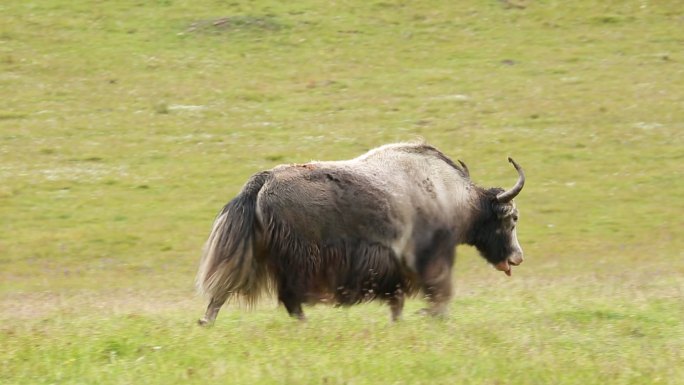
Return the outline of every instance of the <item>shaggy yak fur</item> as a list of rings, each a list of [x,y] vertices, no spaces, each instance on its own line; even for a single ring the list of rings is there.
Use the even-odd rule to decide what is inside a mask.
[[[518,213],[511,199],[523,189],[524,173],[511,159],[519,174],[518,184],[508,192],[499,188],[485,189],[472,184],[466,165],[460,162],[459,166],[431,145],[401,143],[382,146],[352,160],[284,165],[252,175],[240,193],[223,208],[217,217],[205,246],[197,277],[198,290],[210,299],[205,317],[199,321],[203,325],[212,323],[226,300],[236,296],[252,304],[264,293],[274,291],[291,316],[304,320],[302,304],[320,302],[347,305],[377,299],[388,301],[393,319],[400,318],[405,296],[422,291],[430,304],[427,313],[435,315],[443,314],[452,293],[451,273],[456,245],[464,243],[474,245],[488,262],[510,275],[512,266],[522,262],[522,252],[514,232]]]

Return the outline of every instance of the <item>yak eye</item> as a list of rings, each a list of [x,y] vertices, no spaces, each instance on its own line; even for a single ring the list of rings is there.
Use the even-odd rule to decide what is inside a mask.
[[[516,214],[512,216],[513,221],[516,222],[518,221],[518,215]]]

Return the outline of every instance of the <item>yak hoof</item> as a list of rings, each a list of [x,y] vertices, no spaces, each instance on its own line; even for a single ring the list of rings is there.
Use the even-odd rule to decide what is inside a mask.
[[[197,321],[197,322],[199,326],[204,327],[209,327],[213,325],[213,322],[204,318],[202,318]]]
[[[447,319],[447,313],[445,309],[425,308],[419,310],[415,313],[421,316],[427,316],[438,319]]]

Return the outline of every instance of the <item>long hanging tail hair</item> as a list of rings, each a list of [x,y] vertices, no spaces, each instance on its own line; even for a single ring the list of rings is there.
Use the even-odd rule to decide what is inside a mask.
[[[270,290],[270,282],[266,265],[258,262],[255,253],[256,202],[258,193],[270,176],[270,172],[265,171],[252,176],[247,182],[238,196],[225,205],[215,220],[209,237],[205,244],[196,279],[196,284],[198,292],[210,298],[228,298],[237,295],[245,299],[248,304],[253,305],[264,291]]]

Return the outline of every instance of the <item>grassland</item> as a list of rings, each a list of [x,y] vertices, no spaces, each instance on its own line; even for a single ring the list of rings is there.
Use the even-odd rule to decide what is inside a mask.
[[[0,3],[0,384],[134,384],[147,383],[344,384],[684,384],[684,8],[679,1],[547,1],[299,2],[149,1],[85,2],[8,0]],[[528,258],[510,279],[496,272],[467,247],[460,249],[455,274],[457,292],[447,320],[428,319],[412,314],[423,305],[418,298],[409,302],[405,322],[391,325],[387,309],[374,303],[346,309],[319,307],[308,309],[309,323],[297,324],[271,301],[250,311],[228,306],[213,329],[199,329],[194,323],[206,305],[192,290],[198,255],[216,211],[237,192],[249,174],[281,163],[353,157],[378,144],[421,137],[469,164],[474,180],[483,185],[511,186],[516,175],[505,159],[510,154],[527,170],[528,184],[517,200],[521,213],[519,236]]]

